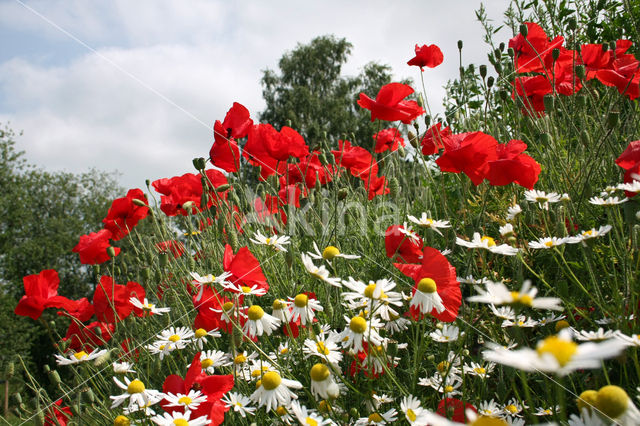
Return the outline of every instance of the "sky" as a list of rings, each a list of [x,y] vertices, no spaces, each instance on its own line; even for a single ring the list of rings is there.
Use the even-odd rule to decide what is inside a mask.
[[[394,2],[371,0],[366,1],[196,0],[114,0],[109,2],[85,0],[0,0],[0,123],[23,133],[16,142],[29,162],[47,170],[80,173],[92,168],[119,173],[119,183],[125,188],[144,187],[146,181],[193,172],[192,158],[207,157],[213,140],[212,127],[216,119],[222,120],[234,101],[246,105],[255,121],[264,108],[260,80],[264,69],[276,70],[279,58],[300,43],[307,43],[317,36],[329,34],[345,38],[355,46],[342,74],[355,76],[370,60],[391,66],[395,81],[407,78],[420,82],[420,70],[405,63],[414,56],[414,44],[438,44],[445,55],[442,66],[424,71],[426,93],[433,111],[442,111],[443,85],[458,74],[457,40],[464,40],[462,63],[487,63],[488,46],[483,42],[483,30],[474,13],[481,3],[475,0],[451,0],[447,2],[421,0]],[[499,25],[509,0],[486,0],[487,16]],[[495,40],[506,42],[512,34],[501,31]]]

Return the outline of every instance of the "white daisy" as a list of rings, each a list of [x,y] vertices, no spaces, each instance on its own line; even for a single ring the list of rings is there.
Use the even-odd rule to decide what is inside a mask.
[[[640,347],[640,335],[636,334],[632,334],[631,336],[628,336],[620,332],[618,332],[615,336],[615,338],[627,343],[629,346],[633,346]]]
[[[526,317],[525,315],[518,315],[515,319],[511,320],[504,320],[500,326],[504,328],[510,327],[529,328],[535,327],[539,324],[538,321],[530,317]]]
[[[557,335],[548,337],[538,343],[536,349],[525,348],[513,351],[506,349],[499,345],[491,343],[487,344],[488,349],[483,352],[484,359],[526,371],[533,371],[552,372],[562,376],[579,369],[589,369],[600,368],[602,359],[614,357],[620,354],[626,348],[626,344],[616,339],[612,339],[598,343],[589,342],[579,345],[573,342],[570,329],[563,329]]]
[[[210,285],[217,284],[224,285],[228,282],[227,278],[231,277],[232,274],[228,272],[224,272],[217,276],[214,276],[210,274],[205,276],[201,276],[197,273],[193,272],[190,272],[191,277],[193,278],[192,285],[198,289],[198,293],[194,301],[199,302],[202,298],[205,286],[207,285],[212,286]]]
[[[225,367],[229,366],[233,364],[226,353],[218,350],[209,350],[201,352],[200,360],[201,364],[201,368],[209,374],[214,374],[216,368],[221,367]]]
[[[197,418],[191,419],[191,412],[187,410],[184,414],[178,411],[174,411],[171,413],[165,413],[152,417],[151,419],[155,424],[165,426],[173,426],[177,425],[184,426],[203,426],[208,425],[209,421],[207,416],[202,416]]]
[[[434,220],[427,217],[427,212],[422,212],[420,219],[417,218],[411,215],[407,216],[409,220],[419,226],[431,229],[438,233],[439,235],[443,235],[439,229],[450,228],[451,226],[449,221],[443,220]]]
[[[191,338],[194,337],[195,333],[187,327],[169,327],[168,329],[161,331],[161,333],[156,336],[158,340],[154,343],[159,343],[173,346],[175,350],[176,349],[182,349],[192,342]]]
[[[515,319],[515,312],[511,307],[507,306],[503,306],[499,308],[497,308],[492,303],[489,307],[493,314],[495,316],[500,319],[507,320],[511,320]]]
[[[319,301],[314,297],[310,298],[308,294],[304,293],[300,293],[294,298],[289,298],[291,303],[291,321],[296,321],[299,319],[301,324],[304,325],[311,324],[315,317],[315,312],[324,310]]]
[[[345,349],[353,348],[354,352],[358,352],[363,350],[363,343],[365,340],[370,344],[377,346],[382,343],[382,339],[378,333],[377,330],[381,325],[377,319],[371,319],[368,321],[364,318],[360,316],[355,316],[350,319],[345,316],[344,318],[349,324],[340,335],[340,339]]]
[[[620,331],[609,330],[605,331],[601,326],[597,331],[591,331],[581,330],[579,331],[573,328],[571,329],[574,333],[574,338],[579,341],[583,341],[600,342],[608,339],[615,338]]]
[[[274,249],[286,252],[287,251],[284,245],[289,244],[290,237],[281,235],[282,236],[275,235],[268,237],[265,236],[259,231],[255,233],[253,238],[250,238],[250,241],[256,244],[262,245],[266,245],[274,248]]]
[[[404,414],[406,419],[411,426],[426,426],[429,422],[430,417],[428,411],[421,407],[420,400],[412,395],[403,397],[400,404],[401,410]]]
[[[202,328],[195,329],[193,340],[194,345],[200,350],[203,350],[204,344],[207,340],[208,337],[213,337],[217,338],[221,336],[220,332],[216,329],[208,331]]]
[[[534,249],[549,249],[553,247],[559,246],[567,242],[567,238],[548,237],[539,238],[537,241],[531,241],[528,243],[528,247]]]
[[[418,283],[414,291],[410,306],[416,308],[421,314],[427,314],[434,310],[439,313],[444,311],[445,307],[440,296],[437,291],[437,284],[432,278],[422,278]]]
[[[247,309],[247,319],[243,327],[243,333],[252,338],[259,336],[265,333],[269,335],[278,328],[281,322],[280,320],[264,312],[264,311],[259,305],[253,305]]]
[[[511,223],[507,223],[503,226],[500,226],[499,229],[500,235],[503,237],[507,237],[513,234],[514,233],[514,229],[512,224]]]
[[[297,399],[297,397],[289,388],[300,389],[303,387],[301,383],[297,381],[282,378],[278,372],[270,371],[263,375],[259,385],[256,390],[251,396],[251,400],[255,402],[260,406],[265,406],[266,411],[268,412],[281,406],[287,406],[291,403],[292,399]]]
[[[132,369],[132,367],[131,363],[124,361],[126,362],[114,362],[112,365],[114,372],[114,373],[119,374],[131,373],[135,373],[135,370]]]
[[[509,221],[513,221],[518,215],[522,213],[522,209],[520,205],[516,204],[517,205],[510,206],[507,211],[507,215],[506,220]]]
[[[397,410],[392,408],[384,413],[375,412],[371,414],[367,417],[359,418],[354,424],[354,426],[377,425],[385,425],[389,423],[395,422],[397,418]]]
[[[202,394],[202,392],[194,390],[190,390],[187,394],[178,393],[178,394],[169,393],[165,394],[165,398],[168,403],[167,405],[171,407],[178,407],[183,408],[187,410],[193,411],[197,409],[201,403],[206,402],[207,398],[207,395]]]
[[[318,246],[314,240],[313,244],[314,250],[313,252],[307,252],[307,255],[314,259],[319,260],[326,260],[330,264],[333,259],[337,257],[348,259],[358,259],[361,257],[359,255],[345,254],[340,252],[338,248],[334,246],[327,246],[321,253]]]
[[[228,408],[233,408],[234,412],[238,413],[244,418],[248,415],[254,415],[256,408],[250,405],[252,401],[250,398],[244,395],[237,392],[229,392],[221,399],[225,404]]]
[[[486,285],[486,290],[478,286],[474,287],[479,294],[466,299],[469,301],[474,302],[486,303],[494,305],[501,305],[524,306],[536,309],[555,310],[562,310],[561,299],[550,297],[540,297],[536,298],[537,292],[537,288],[531,286],[531,280],[525,280],[520,291],[510,291],[502,282],[488,282]]]
[[[516,400],[517,399],[511,398],[503,408],[503,413],[509,416],[518,417],[522,417],[522,412],[525,408],[529,408],[525,405],[523,405]]]
[[[558,413],[560,410],[560,406],[556,406],[554,410],[554,407],[545,408],[543,407],[537,407],[535,413],[534,411],[533,415],[538,416],[546,416],[553,415],[554,411]]]
[[[526,200],[532,202],[536,202],[541,209],[548,210],[549,208],[549,203],[556,203],[561,201],[561,196],[554,192],[548,193],[534,189],[525,191],[524,195]]]
[[[334,278],[329,277],[329,272],[323,264],[319,267],[315,266],[312,260],[308,255],[303,253],[301,256],[303,264],[308,272],[313,276],[333,286],[337,287],[341,287],[341,279],[336,277]]]
[[[626,183],[618,184],[616,188],[622,190],[633,193],[637,193],[640,192],[640,181],[638,180],[633,180],[632,182]]]
[[[135,307],[142,310],[147,314],[160,315],[171,311],[171,307],[158,308],[155,304],[149,303],[148,299],[145,297],[142,303],[137,297],[133,296],[128,301]]]
[[[462,367],[465,374],[479,377],[482,379],[485,379],[489,377],[491,372],[495,369],[495,363],[489,362],[484,364],[480,364],[475,362],[471,362],[470,364],[466,364]]]
[[[602,236],[608,233],[612,229],[612,225],[605,225],[600,227],[597,229],[593,228],[589,230],[583,231],[578,235],[573,237],[567,237],[567,243],[575,243],[584,242],[588,240]]]
[[[362,307],[366,307],[372,315],[378,315],[387,322],[394,316],[400,315],[392,306],[402,306],[402,294],[393,290],[397,284],[391,280],[383,279],[375,281],[371,281],[367,284],[361,281],[350,278],[342,281],[343,285],[354,292],[342,292],[342,297],[350,303],[349,309],[356,310]]]
[[[502,412],[497,403],[492,399],[489,401],[482,401],[478,406],[478,413],[483,416],[492,417],[499,417]]]
[[[57,365],[67,365],[76,364],[88,361],[93,360],[107,353],[107,349],[99,350],[95,348],[93,352],[87,353],[84,351],[79,351],[69,355],[66,357],[57,354],[53,354],[57,360]]]
[[[432,339],[437,342],[453,342],[457,340],[459,336],[464,335],[464,332],[460,333],[458,327],[452,324],[444,324],[441,329],[437,329],[429,334]]]
[[[621,199],[616,196],[604,198],[600,197],[595,197],[595,196],[591,198],[590,197],[589,201],[591,204],[604,206],[609,206],[618,205],[627,202],[629,199],[625,197]]]
[[[561,315],[551,314],[540,319],[539,321],[539,325],[542,326],[556,322],[565,319],[566,317],[565,315]]]
[[[314,396],[327,400],[328,399],[334,399],[338,397],[340,392],[339,387],[334,380],[331,374],[330,368],[326,364],[320,363],[315,363],[310,370],[311,386],[311,391]]]
[[[292,401],[290,406],[291,410],[300,424],[304,426],[331,426],[336,424],[332,420],[328,418],[324,418],[313,410],[311,410],[304,406],[301,406],[297,400]]]
[[[124,379],[124,383],[119,380],[115,377],[113,377],[114,381],[119,388],[125,390],[124,394],[110,397],[113,401],[111,407],[112,409],[119,406],[129,399],[128,409],[134,411],[160,401],[162,398],[161,393],[156,390],[147,389],[142,381],[138,379],[130,380],[125,375]]]
[[[471,241],[467,241],[460,238],[456,236],[456,244],[466,247],[471,248],[476,248],[485,249],[493,253],[511,256],[516,255],[519,251],[519,249],[506,244],[497,245],[492,237],[484,236],[481,237],[479,233],[475,232]]]

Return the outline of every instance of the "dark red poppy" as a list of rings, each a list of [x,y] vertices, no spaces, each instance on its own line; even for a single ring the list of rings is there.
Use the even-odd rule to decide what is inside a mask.
[[[437,413],[442,416],[454,421],[457,422],[466,424],[468,420],[465,413],[466,410],[471,410],[477,414],[477,410],[472,404],[464,402],[455,398],[445,398],[440,401],[437,408]]]
[[[129,316],[133,310],[133,306],[130,301],[131,297],[135,297],[142,302],[146,294],[145,289],[135,282],[128,282],[126,285],[116,284],[111,276],[102,276],[100,282],[96,287],[93,298],[93,303],[97,319],[104,322],[113,323],[120,321]]]
[[[531,22],[525,23],[528,29],[526,38],[520,33],[510,40],[508,46],[514,49],[515,56],[514,57],[516,72],[520,73],[529,72],[543,72],[545,65],[544,61],[547,56],[551,56],[552,49],[559,48],[564,42],[564,38],[559,36],[550,41],[547,35],[539,25]]]
[[[42,271],[38,274],[30,275],[23,277],[23,281],[25,294],[18,303],[14,311],[15,315],[26,316],[36,320],[40,317],[44,309],[54,307],[72,311],[77,307],[79,302],[74,301],[62,296],[58,296],[59,277],[57,271],[51,269]]]
[[[233,303],[233,300],[219,293],[213,288],[206,286],[203,290],[199,300],[198,297],[199,292],[193,292],[192,300],[195,308],[198,312],[194,321],[194,329],[202,328],[208,331],[216,329],[224,330],[231,333],[233,328],[232,324],[227,322],[222,319],[222,314],[223,306],[227,303]],[[242,303],[242,296],[239,302]]]
[[[496,148],[498,142],[491,136],[481,132],[475,132],[471,133],[464,133],[450,136],[444,140],[445,152],[435,161],[442,171],[457,173],[463,172],[468,176],[475,185],[480,184],[486,176],[489,168],[488,163],[497,159]]]
[[[225,248],[223,259],[223,269],[232,274],[229,280],[240,285],[251,286],[256,285],[268,292],[269,286],[263,273],[259,262],[246,246],[241,248],[234,255],[232,247],[227,244]]]
[[[405,146],[404,140],[401,135],[397,128],[388,128],[380,131],[373,136],[375,144],[374,152],[379,153],[389,150],[392,151],[396,151],[399,145]]]
[[[375,100],[373,100],[363,93],[361,93],[358,101],[358,105],[371,111],[371,121],[378,119],[388,121],[395,121],[399,120],[405,124],[409,124],[417,117],[425,113],[425,110],[419,106],[417,102],[412,100],[403,100],[415,91],[409,86],[401,83],[390,83],[381,88]]]
[[[423,278],[429,278],[435,282],[437,293],[440,297],[445,308],[442,312],[438,313],[435,308],[431,311],[431,315],[443,322],[452,322],[456,319],[462,301],[461,296],[460,283],[457,281],[456,270],[441,252],[434,248],[430,247],[425,247],[423,251],[422,262],[420,265],[395,263],[394,265],[405,275],[414,280],[413,295],[416,291],[419,283]],[[418,316],[419,312],[412,305],[411,310],[414,317]]]
[[[78,253],[82,264],[102,264],[110,259],[107,249],[111,246],[109,240],[112,234],[108,229],[101,229],[100,231],[81,236],[78,244],[74,247],[72,251]],[[115,257],[120,253],[120,248],[114,247]]]
[[[246,136],[253,125],[253,121],[250,117],[248,109],[241,104],[236,102],[235,101],[227,113],[221,127],[225,130],[225,136],[228,138],[238,139]]]
[[[221,401],[222,397],[234,387],[234,380],[233,375],[208,375],[202,371],[202,367],[199,352],[194,357],[184,379],[177,375],[170,375],[166,377],[163,386],[163,392],[175,394],[188,394],[191,390],[196,389],[206,396],[207,400],[199,405],[196,409],[192,411],[192,418],[196,418],[202,416],[208,416],[209,420],[209,425],[220,425],[224,420],[224,413],[229,410]],[[160,402],[164,410],[169,413],[177,411],[184,412],[184,407],[171,407],[166,399]]]
[[[68,349],[79,351],[83,350],[87,352],[91,352],[97,347],[101,346],[110,341],[115,330],[115,325],[97,321],[91,323],[86,325],[72,319],[63,341],[69,341]]]
[[[57,401],[46,410],[45,426],[66,426],[70,418],[73,417],[70,407],[66,406],[62,407],[62,399],[58,399]]]
[[[214,142],[209,153],[212,164],[230,173],[235,172],[239,169],[240,153],[237,142],[233,139],[225,135],[226,131],[220,121],[216,121],[214,125]]]
[[[252,127],[249,133],[247,142],[243,150],[243,154],[252,165],[261,167],[261,178],[265,179],[269,176],[276,173],[281,173],[285,170],[287,160],[291,157],[302,158],[308,155],[309,149],[301,135],[293,129],[286,126],[282,128],[280,132],[276,131],[270,124],[260,124]]]
[[[407,64],[411,66],[419,66],[422,72],[424,66],[431,68],[433,68],[439,65],[443,62],[443,54],[440,48],[436,44],[430,45],[423,45],[421,48],[417,43],[415,46],[415,57],[409,60]]]
[[[375,196],[389,194],[390,190],[388,183],[385,176],[376,176],[372,174],[368,177],[362,177],[361,179],[363,180],[368,196],[368,200],[372,200]]]
[[[443,140],[448,137],[452,135],[452,133],[449,127],[445,127],[444,129],[441,129],[442,124],[438,122],[427,130],[421,142],[422,148],[422,153],[425,155],[432,155],[437,153],[444,148]]]
[[[111,239],[118,241],[129,233],[131,229],[137,225],[139,221],[143,219],[148,215],[149,209],[148,207],[134,204],[133,200],[137,199],[147,203],[147,199],[142,190],[136,188],[128,191],[125,197],[115,199],[108,211],[106,218],[102,221],[104,224],[104,228],[111,232]]]
[[[494,186],[502,186],[511,183],[515,183],[531,190],[538,179],[542,167],[533,158],[528,155],[523,153],[527,146],[523,141],[517,140],[511,140],[505,145],[500,144],[496,146],[497,159],[489,162],[489,170],[487,176],[490,184]]]
[[[387,256],[393,260],[408,263],[417,263],[421,261],[423,252],[423,240],[416,234],[407,235],[407,232],[403,226],[399,225],[393,225],[388,227],[385,233],[385,247]]]

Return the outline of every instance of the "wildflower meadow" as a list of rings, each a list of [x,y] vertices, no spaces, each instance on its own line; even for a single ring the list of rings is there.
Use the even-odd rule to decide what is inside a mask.
[[[438,46],[422,39],[414,46],[401,46],[415,81],[386,83],[375,93],[360,93],[353,103],[377,129],[364,140],[348,134],[305,138],[294,128],[257,121],[256,113],[235,102],[224,117],[212,117],[212,144],[183,175],[149,181],[115,199],[94,232],[79,236],[74,251],[94,274],[93,291],[77,301],[57,294],[66,284],[45,264],[40,273],[24,277],[24,294],[14,312],[38,322],[45,310],[55,311],[69,329],[63,336],[49,329],[57,353],[44,368],[50,384],[39,383],[19,358],[11,366],[26,376],[24,390],[12,396],[11,423],[44,425],[216,425],[220,424],[383,425],[640,424],[639,300],[640,188],[640,33],[640,9],[634,1],[514,1],[500,26],[512,30],[512,36],[497,40],[498,26],[476,11],[487,34],[487,65],[465,64],[463,42],[458,43],[460,57],[445,57]],[[459,62],[460,74],[451,77],[445,100],[431,98],[423,83],[443,61]],[[445,114],[433,114],[429,105],[444,101]]]

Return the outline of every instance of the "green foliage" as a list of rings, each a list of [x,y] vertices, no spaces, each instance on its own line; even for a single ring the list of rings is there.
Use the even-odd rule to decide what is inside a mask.
[[[263,96],[267,106],[260,116],[261,121],[267,122],[278,128],[287,125],[297,130],[312,147],[316,147],[326,139],[335,143],[338,139],[352,138],[372,144],[372,136],[378,129],[377,123],[371,123],[368,119],[369,113],[361,109],[356,103],[359,93],[363,92],[374,98],[380,87],[391,82],[390,67],[372,62],[366,65],[357,77],[342,76],[341,71],[351,52],[352,46],[346,39],[333,36],[322,36],[314,39],[307,45],[299,44],[294,50],[283,55],[279,62],[280,74],[272,70],[264,70],[262,80]]]

